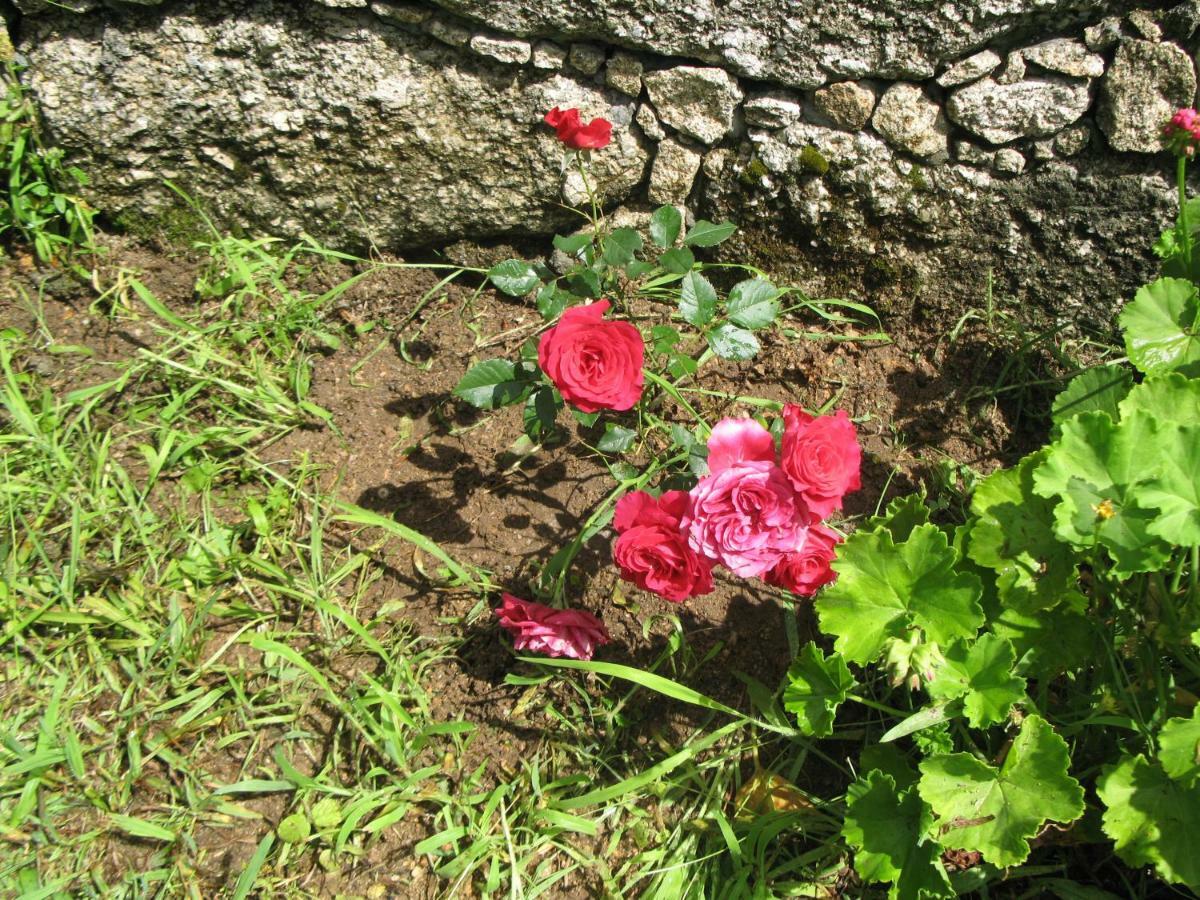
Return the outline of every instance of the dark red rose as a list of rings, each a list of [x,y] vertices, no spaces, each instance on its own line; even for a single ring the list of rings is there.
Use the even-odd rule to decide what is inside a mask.
[[[608,120],[598,117],[591,120],[586,126],[582,124],[578,108],[561,109],[556,106],[545,115],[544,121],[555,129],[558,139],[568,147],[575,150],[590,149],[600,149],[610,144],[612,125]]]
[[[808,529],[805,542],[799,551],[787,554],[764,578],[768,583],[783,588],[801,596],[810,597],[821,587],[836,580],[837,575],[830,566],[836,554],[836,545],[842,541],[842,536],[822,524],[813,524]]]
[[[691,597],[710,593],[713,589],[711,563],[688,545],[688,524],[690,512],[690,498],[687,492],[670,490],[657,499],[642,491],[628,493],[618,502],[614,516],[614,526],[620,534],[613,546],[614,561],[620,569],[623,579],[673,602],[681,602]]]
[[[813,418],[795,404],[786,404],[784,410],[784,431],[782,441],[781,467],[805,501],[814,518],[822,519],[841,507],[844,494],[860,488],[861,451],[855,428],[844,410],[838,410],[835,414]]]
[[[559,390],[565,401],[586,413],[607,409],[626,410],[633,407],[641,396],[644,380],[643,370],[644,348],[642,337],[634,326],[626,322],[604,320],[603,316],[609,307],[608,301],[601,300],[590,304],[566,309],[556,326],[543,334],[538,345],[538,365]]]

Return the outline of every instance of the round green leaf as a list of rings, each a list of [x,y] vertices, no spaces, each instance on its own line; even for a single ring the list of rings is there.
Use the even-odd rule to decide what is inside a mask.
[[[677,239],[682,226],[682,217],[678,209],[672,205],[664,205],[656,210],[651,217],[650,226],[650,235],[655,244],[663,248],[669,248],[673,246]]]
[[[283,819],[277,827],[277,833],[281,840],[291,844],[299,844],[307,840],[311,833],[311,825],[308,818],[302,813],[295,813]]]
[[[336,799],[328,797],[321,800],[314,805],[311,811],[312,822],[319,831],[333,828],[339,825],[343,819],[340,805]]]
[[[761,349],[757,338],[750,332],[726,322],[705,336],[714,353],[721,358],[733,360],[745,360],[752,359]]]
[[[760,277],[739,282],[730,292],[727,307],[730,320],[736,324],[752,330],[763,328],[772,324],[779,315],[780,306],[777,300],[780,291],[770,282]]]
[[[1200,308],[1198,287],[1189,280],[1178,278],[1161,278],[1141,288],[1120,315],[1119,324],[1124,331],[1128,355],[1132,363],[1146,374],[1155,375],[1177,370],[1189,376],[1200,376],[1200,331],[1196,326]]]
[[[528,263],[517,259],[509,259],[495,265],[487,273],[489,278],[496,287],[505,294],[518,297],[526,295],[539,285],[540,280],[534,267]]]
[[[681,316],[689,323],[698,327],[705,325],[711,320],[715,312],[718,298],[716,291],[709,281],[698,272],[690,271],[681,280],[679,307]]]
[[[835,714],[838,707],[847,697],[855,682],[840,654],[835,653],[828,657],[811,641],[797,656],[787,673],[788,682],[784,690],[783,701],[785,709],[796,714],[800,731],[807,735],[826,736],[831,734]]]
[[[732,235],[736,230],[736,226],[729,221],[716,224],[702,219],[697,221],[684,237],[684,244],[690,246],[709,247],[720,243]]]

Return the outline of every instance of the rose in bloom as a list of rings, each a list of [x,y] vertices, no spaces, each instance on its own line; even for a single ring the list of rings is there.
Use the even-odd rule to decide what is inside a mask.
[[[786,554],[781,560],[764,578],[767,582],[801,596],[812,597],[819,588],[836,580],[837,576],[830,565],[836,554],[836,546],[842,539],[838,533],[821,524],[814,524],[809,527],[804,545],[797,551]]]
[[[643,370],[644,347],[641,335],[634,326],[626,322],[604,320],[603,316],[609,307],[608,301],[601,300],[590,304],[566,309],[556,326],[543,334],[538,345],[538,365],[559,390],[565,401],[586,413],[607,409],[626,410],[632,408],[641,396],[644,382]]]
[[[692,519],[689,530],[690,547],[742,577],[758,577],[773,569],[787,553],[797,551],[803,546],[810,516],[807,506],[786,475],[774,462],[774,442],[769,432],[751,420],[725,419],[715,427],[708,443],[710,474],[701,479],[692,492]]]
[[[710,593],[713,589],[711,562],[691,548],[688,542],[691,502],[689,494],[683,491],[668,491],[656,499],[642,490],[625,495],[617,502],[613,523],[619,535],[613,547],[613,556],[623,579],[673,602],[680,602],[691,597]]]
[[[815,518],[822,519],[841,507],[843,495],[860,487],[861,448],[858,443],[855,427],[844,410],[839,410],[833,415],[813,418],[795,404],[786,404],[784,411],[781,466]]]
[[[501,626],[511,633],[515,650],[538,652],[554,657],[567,657],[590,661],[597,646],[608,643],[610,638],[605,626],[597,617],[584,611],[558,609],[521,599],[504,592],[501,606],[495,610]]]
[[[575,150],[592,149],[601,149],[611,142],[612,123],[603,118],[594,118],[586,126],[582,124],[578,108],[561,109],[556,106],[545,115],[544,121],[555,129],[557,138],[568,147]]]

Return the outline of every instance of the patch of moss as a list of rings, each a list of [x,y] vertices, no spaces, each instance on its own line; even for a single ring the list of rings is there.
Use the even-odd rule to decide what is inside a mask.
[[[765,164],[756,156],[753,156],[739,174],[739,181],[743,186],[750,187],[754,187],[761,184],[761,180],[769,174],[769,171]]]
[[[133,210],[122,213],[113,218],[113,225],[120,231],[147,242],[160,242],[181,247],[191,247],[195,242],[211,238],[211,233],[203,219],[195,210],[181,206],[173,206],[161,212],[153,214]]]
[[[804,174],[815,175],[819,177],[824,176],[830,168],[830,161],[813,145],[806,145],[801,149],[798,159],[799,170]]]
[[[923,167],[914,164],[909,171],[906,177],[908,182],[914,189],[925,191],[929,190],[930,186]]]

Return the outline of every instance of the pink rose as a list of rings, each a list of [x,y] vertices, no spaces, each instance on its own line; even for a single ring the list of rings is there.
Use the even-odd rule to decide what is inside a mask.
[[[543,334],[538,345],[538,365],[559,390],[565,401],[586,413],[596,412],[602,409],[627,410],[633,407],[641,396],[644,380],[643,370],[644,346],[641,335],[633,325],[620,321],[607,321],[602,318],[610,304],[605,299],[587,305],[569,308],[562,315],[557,325]]]
[[[795,404],[786,404],[784,411],[785,426],[783,435],[781,466],[815,518],[822,519],[841,507],[843,495],[860,487],[861,452],[855,428],[844,409],[831,416],[812,417]]]
[[[784,473],[774,462],[774,443],[769,432],[753,421],[728,419],[717,424],[709,441],[709,475],[702,478],[692,491],[692,520],[689,531],[689,543],[692,548],[743,577],[757,577],[774,568],[785,555],[803,547],[810,512]]]
[[[575,150],[588,149],[600,149],[610,144],[612,124],[606,119],[597,117],[591,120],[586,126],[582,124],[579,110],[575,108],[562,109],[555,107],[545,115],[544,121],[556,130],[556,136],[568,147]]]
[[[515,650],[538,652],[551,656],[590,660],[596,647],[610,642],[609,634],[600,619],[586,611],[557,609],[521,599],[504,592],[501,606],[495,610],[501,626],[511,633]]]
[[[836,580],[837,576],[830,565],[836,554],[836,545],[842,541],[842,536],[822,524],[813,524],[808,529],[806,541],[799,551],[788,553],[765,577],[767,583],[780,587],[800,596],[811,597],[823,586]]]
[[[618,502],[614,516],[614,525],[619,535],[613,546],[613,556],[623,579],[673,602],[680,602],[691,597],[710,593],[713,589],[710,561],[693,550],[688,544],[688,524],[690,520],[691,498],[687,492],[670,490],[657,499],[641,490],[624,495]]]

